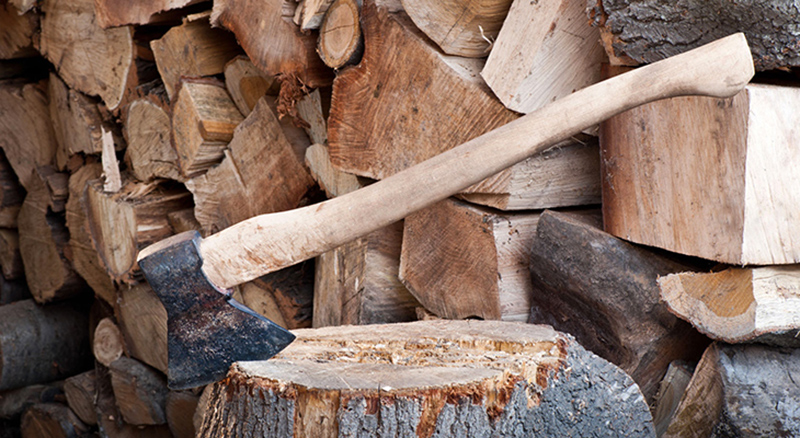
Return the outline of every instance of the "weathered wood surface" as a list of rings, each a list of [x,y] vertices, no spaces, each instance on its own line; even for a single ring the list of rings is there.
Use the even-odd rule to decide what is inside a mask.
[[[426,436],[449,437],[498,436],[586,436],[624,433],[628,437],[655,436],[650,413],[636,385],[619,369],[583,349],[571,338],[544,326],[483,321],[447,321],[442,320],[402,324],[336,327],[295,331],[299,338],[275,359],[261,362],[244,362],[234,365],[227,378],[213,386],[199,436],[239,435],[296,436]],[[249,421],[241,420],[245,412]]]
[[[472,318],[517,321],[527,321],[530,311],[530,296],[532,292],[528,267],[530,246],[535,236],[539,213],[523,212],[497,212],[452,199],[448,199],[411,215],[405,219],[399,277],[414,297],[428,310],[440,317],[451,319]]]
[[[355,0],[335,0],[329,7],[319,29],[319,39],[317,51],[323,62],[328,66],[334,69],[339,69],[347,65],[357,64],[363,53],[363,40],[360,22],[360,9],[361,1]]]
[[[17,230],[11,229],[0,229],[0,270],[5,280],[24,279],[24,268],[20,251],[19,236]]]
[[[332,166],[327,145],[315,143],[307,148],[305,158],[305,163],[314,179],[327,196],[331,198],[359,189],[363,186],[358,177],[352,174],[340,171]]]
[[[16,228],[18,214],[25,197],[25,192],[21,185],[18,178],[6,157],[4,152],[0,151],[0,227],[11,228]]]
[[[101,364],[109,367],[111,363],[123,356],[126,349],[125,342],[118,326],[111,317],[105,317],[99,321],[94,331],[94,335],[92,341],[92,349],[95,359]]]
[[[166,411],[168,426],[174,438],[194,438],[196,433],[193,421],[193,417],[197,409],[200,396],[190,391],[172,391],[167,395]]]
[[[44,384],[37,384],[11,390],[7,390],[0,392],[0,419],[10,419],[18,422],[22,414],[31,406],[38,403],[51,403],[63,398],[65,394],[61,387],[65,382],[57,381]]]
[[[177,154],[171,143],[171,134],[172,126],[170,114],[165,102],[161,101],[157,96],[134,100],[127,109],[123,126],[127,145],[125,153],[125,160],[135,177],[141,182],[149,182],[157,178],[166,178],[184,182],[185,178],[181,173],[177,161]]]
[[[755,342],[794,347],[800,346],[800,271],[797,265],[745,268],[730,268],[723,271],[710,273],[695,272],[677,273],[658,279],[662,299],[673,313],[692,324],[701,332],[716,340],[729,343]]]
[[[59,403],[40,403],[32,406],[24,413],[20,427],[23,438],[47,437],[50,438],[78,438],[83,436],[87,436],[90,432],[90,428],[79,419],[66,405]]]
[[[651,410],[656,431],[657,436],[663,436],[673,419],[680,403],[692,377],[694,370],[687,362],[679,361],[674,361],[668,368],[666,374],[659,385],[659,389],[653,401]]]
[[[165,373],[168,371],[167,339],[167,313],[159,298],[146,282],[128,287],[124,286],[120,288],[116,302],[115,313],[130,356],[139,360]]]
[[[689,325],[669,313],[667,306],[661,303],[657,279],[661,275],[683,271],[695,265],[692,261],[679,259],[638,247],[605,233],[587,217],[546,211],[539,220],[537,232],[530,247],[530,268],[533,287],[530,323],[550,324],[558,330],[573,334],[582,345],[626,371],[639,385],[649,401],[654,396],[670,362],[680,359],[694,361],[699,358],[708,341]]]
[[[82,422],[90,426],[97,424],[97,417],[95,409],[96,383],[96,375],[95,370],[90,370],[85,372],[71,377],[65,380],[63,390],[67,403],[70,408]]]
[[[164,13],[170,11],[202,2],[204,0],[161,0],[141,2],[131,2],[123,0],[95,0],[95,8],[97,21],[100,26],[105,28],[122,26],[123,25],[140,25],[152,23],[158,23],[163,20]]]
[[[224,73],[226,88],[237,107],[245,117],[251,112],[261,98],[266,94],[277,95],[280,88],[280,82],[273,76],[269,76],[259,71],[247,56],[241,55],[232,59],[226,64]]]
[[[243,291],[243,302],[248,306],[252,304],[254,308],[258,308],[260,299],[273,301],[278,313],[288,329],[306,328],[311,327],[312,323],[314,284],[314,266],[312,262],[308,261],[257,278],[250,283],[253,287]]]
[[[33,47],[33,36],[38,29],[39,25],[39,14],[33,12],[22,14],[9,2],[3,2],[0,6],[0,60],[28,57],[37,54]]]
[[[788,264],[800,262],[800,217],[796,213],[800,205],[800,174],[794,170],[800,167],[800,136],[796,128],[800,121],[800,113],[794,110],[800,99],[800,88],[752,84],[734,98],[683,97],[651,103],[609,119],[600,126],[603,181],[603,212],[606,231],[627,240],[676,252],[732,264]]]
[[[136,360],[125,357],[120,357],[108,365],[116,403],[126,423],[133,425],[159,425],[166,424],[166,403],[169,392],[165,376],[158,371]]]
[[[700,46],[716,39],[738,32],[745,32],[757,70],[767,70],[800,65],[800,47],[796,44],[800,33],[798,27],[799,21],[795,2],[787,0],[778,0],[766,2],[707,0],[685,0],[674,2],[664,2],[652,0],[599,0],[589,4],[589,15],[595,26],[600,26],[603,42],[612,62],[619,65],[634,65],[653,62]]]

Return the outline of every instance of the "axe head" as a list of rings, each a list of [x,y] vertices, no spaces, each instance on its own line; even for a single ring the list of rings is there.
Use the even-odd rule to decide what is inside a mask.
[[[191,388],[214,382],[224,377],[232,363],[237,361],[266,360],[278,353],[294,340],[294,336],[288,331],[231,298],[231,291],[218,288],[207,279],[201,268],[203,263],[199,246],[202,237],[195,230],[172,237],[147,250],[146,254],[140,255],[139,264],[149,283],[165,306],[168,316],[168,387],[177,390]]]

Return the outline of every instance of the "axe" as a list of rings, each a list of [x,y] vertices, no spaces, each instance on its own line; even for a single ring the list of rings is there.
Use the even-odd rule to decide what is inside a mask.
[[[139,253],[139,264],[150,284],[162,301],[168,313],[168,379],[170,388],[181,389],[199,386],[221,379],[234,361],[269,359],[295,339],[291,333],[232,299],[229,288],[315,256],[395,222],[556,144],[618,113],[655,100],[684,95],[702,95],[724,98],[737,94],[752,78],[754,70],[751,54],[743,34],[738,33],[692,50],[606,80],[576,92],[501,127],[378,182],[343,196],[298,209],[252,217],[204,239],[196,232],[181,233],[146,248]]]

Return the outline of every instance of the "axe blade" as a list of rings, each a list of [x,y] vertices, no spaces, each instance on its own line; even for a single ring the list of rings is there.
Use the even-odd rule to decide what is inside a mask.
[[[296,338],[290,332],[231,298],[230,291],[220,289],[208,280],[201,268],[203,263],[199,248],[202,237],[195,231],[189,231],[163,241],[159,251],[152,252],[139,260],[139,265],[148,281],[164,305],[168,315],[168,386],[175,390],[197,387],[223,379],[233,361],[268,360],[290,344]]]

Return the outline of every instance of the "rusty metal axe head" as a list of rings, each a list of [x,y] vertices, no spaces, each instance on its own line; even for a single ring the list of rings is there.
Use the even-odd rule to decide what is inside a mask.
[[[140,255],[139,264],[151,286],[158,295],[165,307],[168,315],[168,386],[173,389],[185,389],[200,386],[219,380],[225,376],[230,365],[236,361],[269,359],[295,340],[291,333],[231,298],[230,291],[218,288],[209,280],[201,269],[203,262],[199,250],[199,244],[202,239],[199,233],[192,231],[174,236],[159,243]]]

